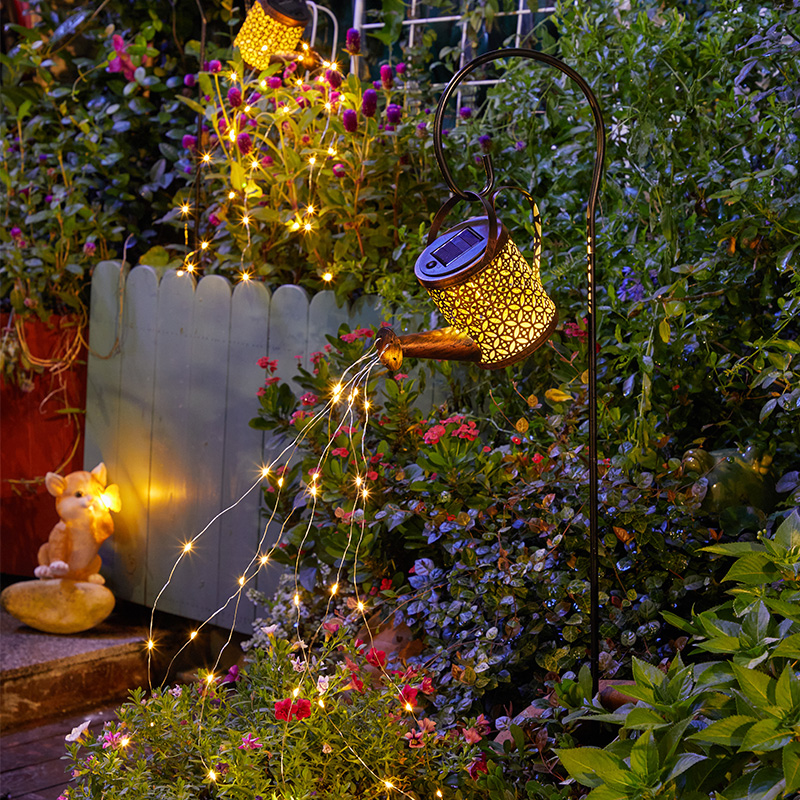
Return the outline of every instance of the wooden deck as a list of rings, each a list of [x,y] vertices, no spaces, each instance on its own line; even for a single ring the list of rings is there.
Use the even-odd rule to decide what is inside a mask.
[[[75,727],[87,720],[91,720],[90,730],[97,731],[105,722],[113,719],[115,710],[119,703],[92,711],[58,717],[39,725],[28,727],[0,736],[0,800],[56,800],[68,785],[69,779],[67,769],[65,736]]]

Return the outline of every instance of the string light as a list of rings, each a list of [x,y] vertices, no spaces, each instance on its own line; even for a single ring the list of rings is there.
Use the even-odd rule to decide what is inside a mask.
[[[290,225],[290,229],[291,231],[295,231],[299,230],[300,226],[300,225],[299,221],[295,220]]]
[[[438,798],[442,798],[443,797],[442,793],[440,789],[437,789],[436,794],[436,795]]]
[[[263,466],[261,470],[261,477],[264,478],[268,477],[269,473],[269,467],[267,466]]]
[[[246,579],[244,575],[243,575],[239,577],[238,582],[240,586],[244,586]]]
[[[190,640],[194,640],[197,636],[198,635],[198,631],[194,630],[190,632]]]
[[[384,787],[385,785],[386,789],[390,790],[394,789],[394,786],[390,781],[386,780],[384,782]]]
[[[209,684],[213,683],[214,679],[214,677],[213,673],[209,673],[206,677],[206,682]]]
[[[216,774],[214,770],[210,770],[208,773],[208,777],[210,781],[216,781]]]
[[[292,693],[295,698],[299,695],[300,691],[300,689],[299,687],[295,687]]]
[[[186,271],[190,273],[190,274],[194,272],[195,268],[195,264],[190,262],[186,262],[184,266],[185,266]]]
[[[307,222],[303,225],[304,231],[309,232],[314,228],[310,222]]]
[[[269,558],[267,555],[263,555],[260,559],[260,563],[263,567],[264,566],[268,563]]]
[[[120,744],[122,747],[126,747],[130,742],[130,738],[126,737],[124,737],[120,740]]]
[[[236,140],[236,131],[233,127],[229,132],[228,137],[231,142],[235,142]]]
[[[336,155],[336,151],[334,147],[333,146],[329,146],[327,151],[328,155],[332,157]]]
[[[189,214],[191,209],[190,205],[187,203],[183,203],[180,208],[181,213],[185,215]]]
[[[251,168],[254,169],[258,168],[259,164],[259,162],[258,160],[254,158],[251,162]]]
[[[250,274],[246,271],[241,274],[241,281],[244,282],[248,282],[251,278]]]
[[[357,606],[358,611],[363,612],[365,608],[365,603],[364,605],[363,601],[358,601]]]
[[[319,698],[317,702],[318,702],[318,706],[321,708],[323,708],[325,707],[324,700],[321,698]]]
[[[330,591],[331,595],[335,595],[337,593],[339,586],[338,582],[336,583],[335,583],[330,587]]]
[[[281,487],[283,486],[284,481],[283,477],[279,477],[277,481],[278,486]]]
[[[266,88],[267,86],[267,81],[264,79],[262,79],[259,84],[261,88]]]
[[[317,486],[312,484],[309,488],[309,492],[314,496],[316,496],[317,492]]]
[[[324,106],[325,110],[327,111],[331,111],[332,109],[332,105],[330,102],[326,102]]]
[[[298,593],[295,593],[293,600],[294,604],[297,606],[301,605],[300,604],[300,598]]]
[[[208,164],[212,161],[212,157],[210,153],[207,152],[203,154],[201,159],[203,163]]]
[[[333,278],[333,274],[331,272],[327,271],[321,276],[322,280],[326,282],[330,282]]]
[[[315,209],[313,205],[309,205],[308,207],[307,205],[306,212],[304,212],[308,215],[314,215],[315,211]]]
[[[238,79],[238,75],[236,71],[232,70],[230,73],[229,78],[232,81],[237,81]]]
[[[251,109],[251,106],[249,105],[245,105],[244,110],[245,113],[249,113]]]
[[[153,650],[155,646],[155,642],[151,639],[149,639],[146,644],[148,650]]]
[[[406,702],[404,707],[406,711],[411,712],[413,711],[413,707],[410,702]]]
[[[244,215],[242,218],[242,224],[246,227],[250,224],[250,219],[248,215]]]
[[[309,157],[309,164],[313,166],[316,162],[316,156],[313,155]]]
[[[191,552],[193,546],[191,541],[187,541],[184,545],[183,548],[183,553],[187,553]]]
[[[231,200],[235,198],[236,197],[236,193],[234,191],[230,191],[228,194],[228,199]]]
[[[203,240],[200,244],[202,250],[207,250],[209,246],[209,242],[207,240]]]

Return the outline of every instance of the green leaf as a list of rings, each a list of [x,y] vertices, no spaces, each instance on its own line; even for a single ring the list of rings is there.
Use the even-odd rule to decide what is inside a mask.
[[[729,543],[717,544],[701,548],[702,551],[726,555],[740,556],[752,552],[763,552],[765,548],[758,542],[733,542]]]
[[[667,781],[673,780],[695,764],[707,759],[706,755],[695,753],[682,753],[677,759],[666,778]]]
[[[633,677],[637,684],[641,686],[652,687],[659,686],[665,681],[665,674],[655,667],[633,656],[632,663],[632,669]]]
[[[583,785],[593,788],[623,775],[627,770],[622,760],[599,748],[591,747],[582,747],[569,749],[557,749],[556,752],[563,766],[572,777]]]
[[[792,733],[781,727],[780,720],[773,718],[758,721],[750,727],[745,735],[740,748],[740,752],[767,752],[777,750],[788,744],[793,738]]]
[[[641,734],[636,741],[633,746],[630,753],[630,761],[631,769],[644,779],[651,777],[657,774],[660,768],[660,762],[658,750],[656,746],[652,731],[648,730]]]
[[[766,606],[763,601],[759,600],[751,609],[744,618],[742,625],[742,639],[749,638],[749,645],[754,646],[761,644],[763,639],[767,637],[767,631],[770,620],[770,615]]]
[[[648,708],[636,706],[626,715],[623,726],[628,729],[640,730],[644,730],[663,727],[672,723],[665,721],[655,710]]]
[[[743,556],[737,560],[722,581],[734,580],[747,585],[764,585],[778,579],[780,575],[774,564],[763,553],[751,553]]]
[[[800,633],[789,636],[781,640],[776,648],[772,652],[772,657],[785,657],[795,659],[800,659]]]
[[[775,692],[775,680],[762,672],[747,669],[734,663],[732,667],[742,693],[757,709],[763,709],[769,706],[774,702]]]
[[[669,344],[671,335],[671,330],[670,325],[666,317],[660,321],[659,327],[659,335],[661,339],[665,344]]]
[[[702,730],[690,735],[688,739],[694,741],[711,744],[718,744],[736,747],[740,746],[748,730],[757,721],[754,717],[739,715],[734,715],[714,722]]]
[[[800,547],[800,515],[796,508],[781,524],[776,531],[774,537],[773,541],[787,550],[796,547]]]
[[[784,777],[786,782],[785,791],[790,792],[800,789],[800,742],[793,741],[784,747],[782,754],[782,762]]]

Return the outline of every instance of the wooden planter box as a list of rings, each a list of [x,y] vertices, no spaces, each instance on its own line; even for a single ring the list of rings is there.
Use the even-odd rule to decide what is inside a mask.
[[[47,540],[50,530],[58,521],[54,499],[46,490],[43,480],[47,471],[55,471],[66,461],[63,473],[82,469],[86,394],[86,354],[84,348],[69,370],[56,374],[47,371],[34,375],[32,391],[23,391],[16,385],[0,381],[0,440],[2,444],[2,463],[0,474],[0,562],[4,574],[32,577],[39,546]],[[29,351],[38,358],[56,358],[76,336],[77,319],[71,316],[52,316],[47,324],[37,319],[25,322],[25,335]],[[1,314],[0,330],[4,330],[8,322],[8,314]],[[59,413],[64,408],[81,409],[79,414]]]

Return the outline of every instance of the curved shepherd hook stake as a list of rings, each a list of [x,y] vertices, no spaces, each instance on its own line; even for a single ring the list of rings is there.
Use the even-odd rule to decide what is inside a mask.
[[[469,199],[468,195],[457,186],[445,160],[442,142],[444,112],[449,100],[462,80],[475,69],[494,60],[518,57],[539,62],[556,69],[566,75],[578,85],[588,102],[594,119],[596,136],[596,153],[590,191],[587,204],[588,352],[589,447],[590,496],[589,501],[590,531],[590,593],[591,667],[594,693],[598,690],[599,672],[598,499],[596,325],[595,229],[596,209],[605,155],[605,126],[600,106],[590,86],[578,73],[555,57],[525,48],[514,48],[489,52],[476,58],[458,72],[448,84],[439,101],[434,121],[434,147],[436,158],[445,181],[452,194],[462,199]],[[491,155],[483,155],[483,163],[487,178],[486,185],[478,193],[483,196],[490,194],[494,189],[495,178]]]
[[[597,693],[599,682],[599,617],[597,395],[595,243],[595,217],[605,154],[605,128],[602,113],[596,97],[587,82],[574,70],[555,57],[525,48],[510,48],[488,52],[476,58],[455,74],[446,87],[437,106],[433,129],[435,155],[444,179],[452,194],[438,215],[437,220],[459,200],[480,201],[484,208],[490,205],[489,219],[494,217],[495,174],[490,154],[482,156],[487,184],[478,192],[464,191],[457,186],[446,162],[443,147],[443,123],[446,106],[461,81],[474,70],[492,61],[517,57],[534,61],[556,69],[576,83],[589,103],[594,120],[596,136],[596,155],[587,206],[587,262],[588,296],[587,321],[588,346],[589,457],[590,619],[591,648],[590,655],[593,691]],[[404,355],[477,361],[485,368],[495,368],[525,357],[547,337],[555,325],[555,319],[548,318],[544,323],[536,322],[540,330],[532,344],[521,347],[512,358],[490,364],[485,362],[476,343],[462,332],[448,330],[399,338],[388,329],[383,329],[376,342],[379,351],[387,353],[383,363],[396,370]],[[426,286],[451,284],[462,275],[486,268],[494,253],[497,238],[490,230],[474,248],[485,250],[469,264],[459,266],[460,273],[453,277],[454,268],[446,272],[456,258],[440,259],[441,265],[429,260],[425,266],[440,270],[438,274],[448,276],[425,282],[420,271],[420,262],[430,258],[435,244],[430,243],[438,228],[433,231],[428,247],[417,263],[416,273]],[[510,187],[522,192],[532,205],[538,242],[538,215],[529,193],[523,187]],[[480,234],[477,217],[451,230],[469,229],[470,224]],[[450,344],[449,354],[443,356],[443,342],[455,334],[459,340]],[[545,296],[536,301],[535,308],[550,300]],[[464,250],[470,243],[458,243]],[[534,278],[538,282],[538,263]],[[464,237],[459,233],[452,242]],[[435,337],[435,343],[424,337]]]

